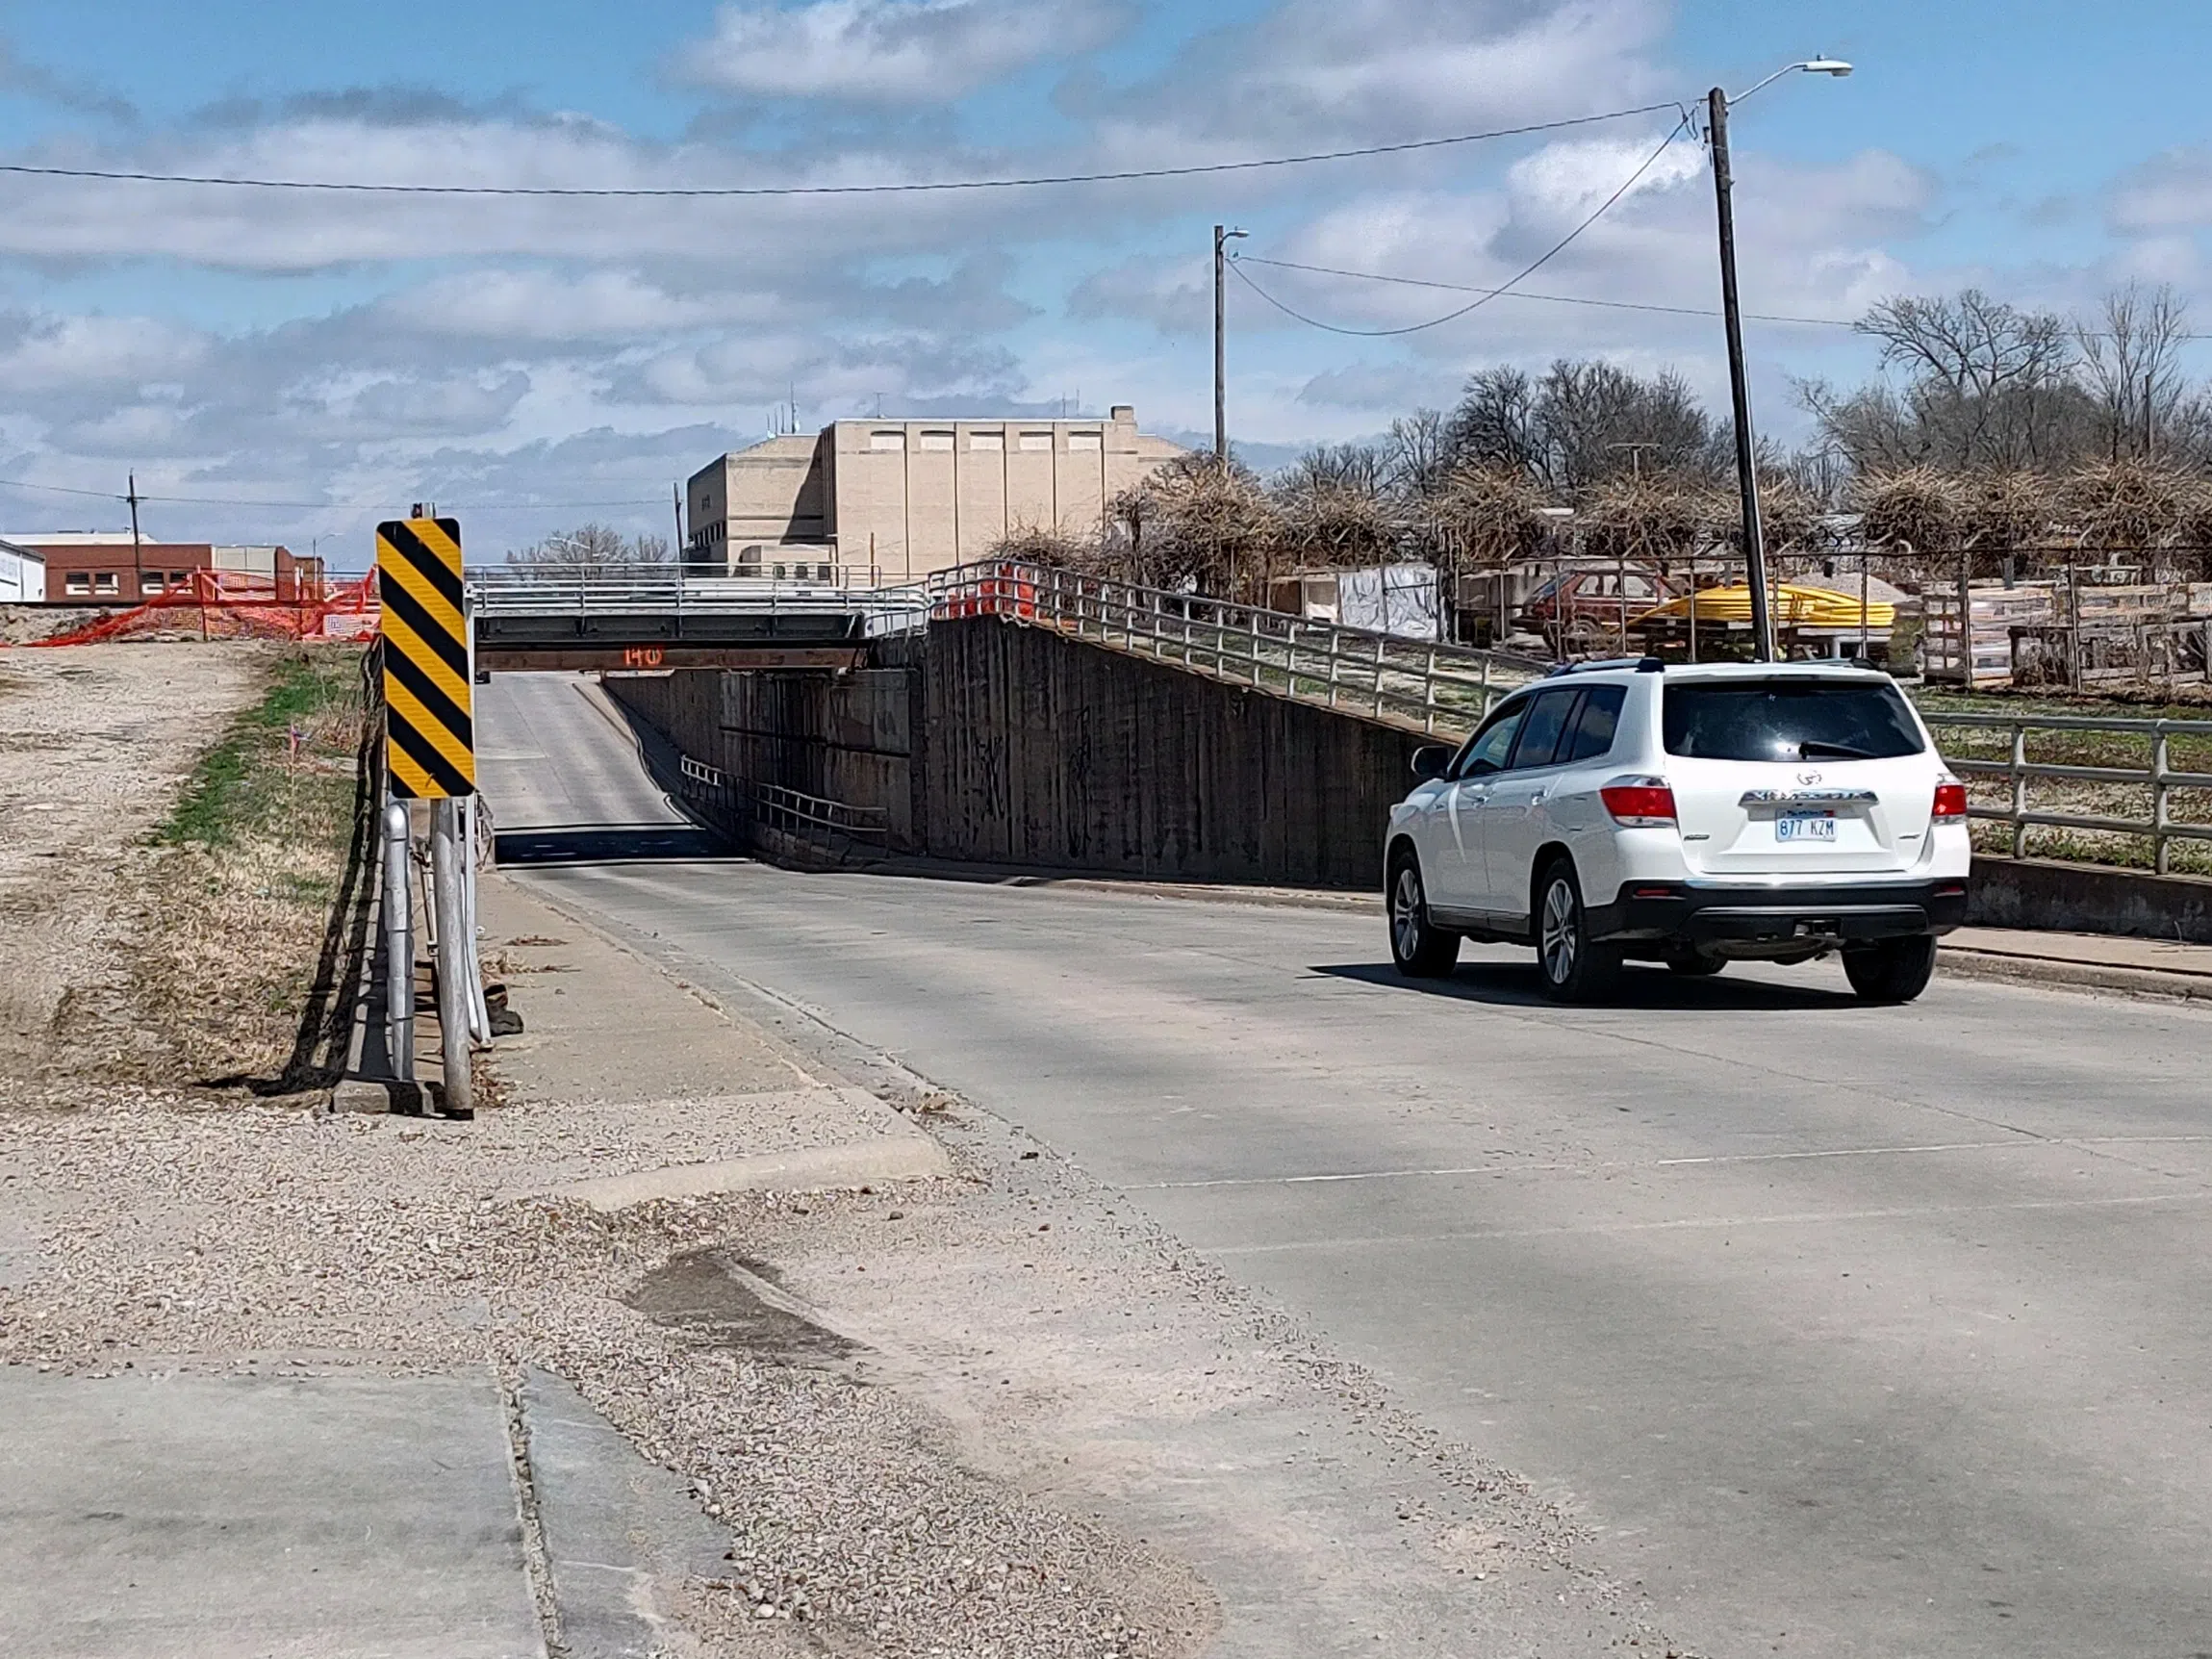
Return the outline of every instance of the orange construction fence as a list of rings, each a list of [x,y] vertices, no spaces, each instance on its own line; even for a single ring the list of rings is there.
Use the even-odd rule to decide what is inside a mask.
[[[314,580],[297,582],[293,593],[282,596],[272,577],[203,569],[192,573],[187,584],[64,633],[25,644],[39,648],[84,645],[121,639],[178,636],[210,639],[256,638],[299,641],[322,640],[364,643],[375,637],[381,617],[373,574],[336,584]]]

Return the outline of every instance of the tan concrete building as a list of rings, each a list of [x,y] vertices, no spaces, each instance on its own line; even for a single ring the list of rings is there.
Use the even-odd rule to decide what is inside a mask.
[[[721,458],[691,477],[687,495],[687,563],[724,574],[802,574],[821,579],[898,581],[982,556],[1006,534],[1025,527],[1057,527],[1078,535],[1096,529],[1111,498],[1183,452],[1179,445],[1138,432],[1133,408],[1121,404],[1105,419],[956,421],[844,420],[815,434],[775,438]]]

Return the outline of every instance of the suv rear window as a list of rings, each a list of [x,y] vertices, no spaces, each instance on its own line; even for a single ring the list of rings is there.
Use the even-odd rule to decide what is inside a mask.
[[[1840,760],[1898,757],[1922,753],[1924,744],[1904,700],[1893,685],[1852,681],[1793,678],[1673,684],[1664,687],[1663,732],[1665,752],[1677,756],[1740,761]]]

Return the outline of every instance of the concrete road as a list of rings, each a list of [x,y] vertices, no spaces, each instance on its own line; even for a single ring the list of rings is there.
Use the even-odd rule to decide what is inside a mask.
[[[1742,972],[1695,984],[1639,971],[1616,1008],[1569,1011],[1541,1003],[1523,953],[1479,950],[1449,983],[1412,985],[1390,973],[1380,920],[1306,910],[864,875],[800,876],[751,864],[636,863],[547,869],[528,879],[784,997],[1039,1135],[1367,1364],[1437,1428],[1517,1468],[1595,1528],[1594,1563],[1643,1585],[1675,1636],[1709,1655],[2191,1655],[2212,1653],[2212,1340],[2203,1282],[2212,1253],[2212,1114],[2203,1082],[2212,1017],[2187,1008],[1948,980],[1907,1009],[1860,1008],[1833,966]],[[582,808],[615,751],[547,754]]]
[[[479,785],[493,811],[500,860],[539,862],[629,856],[709,856],[718,845],[674,808],[640,766],[633,740],[596,678],[567,673],[499,676],[475,688]]]

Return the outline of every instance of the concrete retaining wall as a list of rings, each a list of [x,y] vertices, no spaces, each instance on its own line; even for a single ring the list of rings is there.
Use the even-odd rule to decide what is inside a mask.
[[[925,817],[929,853],[948,858],[1198,880],[1364,889],[1379,888],[1382,837],[1389,807],[1411,787],[1409,756],[1423,740],[1394,727],[1221,683],[1044,631],[985,618],[932,625],[925,667],[928,747]]]
[[[911,665],[915,651],[903,642],[877,653],[879,665],[852,673],[681,671],[654,676],[610,676],[608,692],[671,738],[684,752],[750,783],[779,785],[850,804],[884,807],[891,849],[908,853],[924,852],[912,761],[920,677]]]
[[[2212,881],[2051,860],[1977,856],[1972,870],[1969,922],[1980,926],[2076,932],[2203,944],[2212,943]]]

